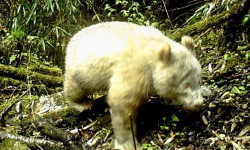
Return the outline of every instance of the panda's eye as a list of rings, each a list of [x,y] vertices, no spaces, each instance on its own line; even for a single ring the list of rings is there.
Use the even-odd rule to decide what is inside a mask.
[[[190,84],[188,83],[187,82],[184,86],[185,89],[189,89],[190,88]]]

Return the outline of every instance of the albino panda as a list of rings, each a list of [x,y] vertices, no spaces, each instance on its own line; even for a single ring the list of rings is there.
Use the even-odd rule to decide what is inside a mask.
[[[158,30],[152,27],[142,26],[131,23],[121,22],[108,22],[94,25],[83,29],[72,37],[67,47],[66,62],[66,69],[64,87],[64,92],[67,99],[77,110],[82,111],[91,108],[92,100],[86,97],[97,91],[108,91],[108,101],[111,111],[112,122],[116,139],[115,148],[123,150],[133,150],[134,146],[130,122],[131,115],[133,128],[136,134],[136,122],[137,112],[141,105],[147,101],[151,95],[156,93],[166,98],[175,100],[191,110],[203,104],[203,100],[200,89],[201,74],[201,67],[194,54],[194,43],[192,38],[184,36],[180,44],[166,37]],[[136,141],[137,148],[140,149],[138,142]]]

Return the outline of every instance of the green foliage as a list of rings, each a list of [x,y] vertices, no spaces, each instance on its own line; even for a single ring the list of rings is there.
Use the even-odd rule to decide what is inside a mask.
[[[240,44],[237,48],[237,49],[242,56],[244,56],[245,61],[248,62],[250,57],[250,52],[248,47],[249,47],[249,45],[247,46],[240,46]]]
[[[235,86],[232,88],[232,92],[237,94],[241,94],[240,95],[245,93],[245,87],[243,86],[238,86],[240,87]]]
[[[65,46],[66,39],[74,32],[79,29],[81,25],[85,22],[85,18],[81,16],[84,6],[86,11],[89,8],[90,2],[82,2],[78,0],[57,0],[39,1],[17,0],[12,3],[11,6],[7,5],[9,3],[2,3],[6,5],[0,6],[0,10],[4,8],[5,12],[0,17],[0,26],[1,24],[0,32],[1,38],[0,53],[3,54],[0,60],[2,63],[9,64],[13,64],[19,65],[26,61],[21,57],[30,51],[31,55],[35,54],[41,56],[43,61],[52,61],[56,63],[62,63],[63,61],[60,56],[64,55]]]
[[[243,19],[242,22],[243,26],[244,25],[248,23],[250,18],[250,14],[246,14]]]
[[[173,122],[179,122],[179,119],[174,113],[171,117]]]
[[[208,16],[216,14],[221,12],[225,10],[228,10],[232,4],[234,4],[235,1],[239,1],[237,0],[230,0],[232,1],[224,0],[215,0],[217,1],[213,1],[209,3],[206,3],[196,10],[194,14],[185,22],[188,24],[193,24],[198,21],[202,19],[203,19],[204,16]]]
[[[9,64],[10,64],[14,61],[16,60],[17,56],[18,55],[11,55],[11,57],[9,59]]]
[[[160,129],[163,130],[169,131],[169,127],[165,125],[163,126],[164,125],[160,126]]]
[[[229,58],[228,54],[224,54],[224,60],[229,60]]]
[[[153,150],[157,149],[157,147],[148,143],[144,143],[146,144],[142,144],[141,147],[142,150]]]
[[[176,115],[177,114],[172,114],[171,117],[171,119],[167,117],[163,117],[163,119],[162,117],[163,123],[160,127],[161,130],[165,131],[169,131],[170,127],[172,129],[176,129],[177,125],[177,124],[180,120],[179,119]]]
[[[115,2],[107,1],[97,1],[89,0],[85,1],[79,0],[54,0],[40,1],[36,0],[32,1],[24,0],[16,0],[11,3],[11,5],[7,2],[3,2],[0,8],[2,12],[0,16],[0,43],[1,41],[0,50],[0,62],[6,64],[11,64],[17,66],[24,64],[27,60],[23,55],[27,54],[31,56],[34,55],[40,56],[35,60],[44,62],[47,61],[62,66],[64,61],[65,47],[71,35],[83,27],[101,21],[109,21],[113,20],[128,21],[140,24],[149,25],[162,29],[169,26],[167,19],[161,19],[166,15],[163,16],[164,11],[162,11],[162,2],[154,0],[146,3],[139,1],[116,0]]]
[[[226,149],[224,145],[220,144],[219,143],[218,148],[221,150],[225,150]]]
[[[8,148],[9,149],[24,150],[30,150],[30,148],[26,145],[16,140],[6,139],[7,140],[3,140],[0,144],[0,149],[3,150]]]
[[[243,52],[245,53],[245,57],[246,61],[248,61],[250,57],[250,52],[249,51],[245,51],[247,52]]]
[[[105,4],[104,13],[105,11],[107,18],[105,19],[110,20],[125,20],[131,22],[132,22],[143,25],[149,25],[158,28],[162,29],[160,28],[166,27],[167,24],[166,23],[159,20],[159,17],[155,12],[160,8],[158,7],[162,5],[161,1],[157,1],[155,0],[151,1],[150,5],[144,5],[141,3],[135,1],[117,0],[116,0],[115,4],[111,5],[112,4]]]

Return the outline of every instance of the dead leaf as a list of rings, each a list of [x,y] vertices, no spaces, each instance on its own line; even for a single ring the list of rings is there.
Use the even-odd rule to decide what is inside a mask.
[[[238,144],[233,141],[229,142],[232,144],[235,149],[240,150],[242,149]]]
[[[169,138],[165,141],[164,145],[166,145],[171,142],[172,142],[173,139],[171,137]]]
[[[89,139],[89,134],[83,130],[80,131],[80,132],[84,139],[87,140]]]
[[[238,136],[242,136],[246,133],[250,131],[250,126],[249,125],[247,126],[240,132]]]
[[[245,138],[242,140],[242,146],[245,147],[245,146],[249,141],[249,139]]]
[[[203,115],[202,114],[202,119],[205,125],[208,125],[208,122],[205,116]]]
[[[236,125],[236,123],[234,121],[231,126],[231,131],[230,129],[231,132],[235,129]]]
[[[160,134],[158,132],[157,137],[158,135],[157,141],[160,146],[164,146],[162,145],[164,144]]]
[[[92,122],[86,126],[81,129],[85,130],[91,127],[95,124],[97,123],[97,119],[96,121]]]
[[[171,129],[170,134],[171,138],[174,139],[175,135]]]
[[[36,108],[34,112],[36,113],[34,114],[37,114],[43,106],[45,103],[45,101],[42,101],[44,102],[40,102],[42,103]]]

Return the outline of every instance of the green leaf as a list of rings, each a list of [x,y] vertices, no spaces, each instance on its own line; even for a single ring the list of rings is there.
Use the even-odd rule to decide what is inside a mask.
[[[16,55],[11,55],[10,59],[9,60],[9,64],[10,64],[14,61],[16,60]]]
[[[223,145],[219,145],[220,150],[225,150],[225,147]]]
[[[238,87],[234,86],[232,89],[233,92],[239,94],[241,94],[241,92]]]
[[[161,130],[167,130],[168,132],[169,128],[168,126],[167,126],[160,126]]]
[[[28,56],[28,54],[26,53],[22,53],[23,56]]]
[[[110,5],[108,4],[106,4],[104,10],[106,10],[110,9]]]
[[[250,52],[246,52],[245,55],[245,59],[248,60],[249,60],[250,56]]]
[[[238,46],[237,49],[240,50],[244,50],[244,47],[242,46]]]
[[[165,121],[166,121],[166,117],[163,117],[162,120]]]
[[[242,24],[245,25],[249,20],[249,16],[247,16],[243,18]]]
[[[28,41],[31,41],[35,39],[39,39],[38,38],[37,36],[32,36],[28,35],[27,37]]]
[[[174,114],[171,116],[172,120],[172,121],[179,122],[179,118]]]
[[[175,123],[172,124],[174,128],[175,127],[178,125]]]
[[[224,57],[225,60],[229,60],[228,54],[225,54]]]
[[[244,86],[240,86],[239,88],[241,91],[245,91],[245,87]]]
[[[215,37],[214,33],[209,33],[207,37],[209,39],[214,39],[214,35]]]
[[[117,5],[122,2],[119,1],[121,0],[116,0],[115,4]]]

